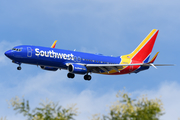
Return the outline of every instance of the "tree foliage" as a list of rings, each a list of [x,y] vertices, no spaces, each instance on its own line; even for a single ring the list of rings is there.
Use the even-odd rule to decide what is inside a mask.
[[[110,106],[110,110],[108,115],[103,115],[97,114],[93,116],[92,120],[159,120],[159,117],[163,115],[163,105],[160,99],[151,99],[149,100],[146,95],[144,95],[136,100],[137,99],[132,99],[128,93],[124,91],[119,91],[116,96],[119,99]],[[53,102],[47,100],[40,103],[41,107],[37,107],[31,111],[30,109],[29,100],[25,101],[25,99],[20,99],[17,97],[10,99],[9,103],[14,109],[18,113],[22,114],[26,117],[28,117],[28,120],[74,120],[74,117],[77,116],[77,107],[76,109],[74,104],[72,107],[64,108]]]
[[[119,91],[117,95],[116,96],[119,100],[115,102],[110,106],[110,110],[109,115],[103,115],[103,117],[99,117],[101,116],[97,114],[93,116],[93,120],[159,120],[159,117],[163,115],[162,110],[163,112],[163,105],[160,99],[150,99],[149,101],[146,95],[144,95],[140,98],[137,100],[130,98],[130,96],[127,92],[123,91]]]
[[[73,104],[73,106],[66,109],[67,108],[62,108],[62,107],[57,104],[59,103],[55,103],[51,101],[46,100],[46,102],[44,101],[41,103],[40,104],[41,107],[38,107],[32,110],[32,111],[30,110],[29,101],[25,101],[25,99],[19,99],[19,97],[15,97],[10,100],[9,103],[17,113],[23,114],[24,116],[28,117],[28,120],[74,120],[74,116],[78,115],[77,114],[77,110]]]
[[[0,120],[7,120],[6,117],[1,117]]]

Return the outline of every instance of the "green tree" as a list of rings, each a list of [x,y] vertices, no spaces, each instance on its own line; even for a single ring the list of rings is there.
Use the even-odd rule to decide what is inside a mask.
[[[95,120],[159,120],[159,117],[163,115],[165,113],[162,113],[163,109],[163,105],[160,99],[154,99],[148,100],[147,96],[143,95],[142,97],[137,100],[133,100],[127,92],[123,91],[119,91],[116,97],[121,100],[119,100],[115,102],[110,106],[110,110],[109,115],[103,115],[102,118],[99,114],[95,114],[92,119]]]
[[[75,108],[75,105],[71,105],[73,106],[68,108],[63,108],[56,103],[53,102],[48,100],[44,101],[41,103],[40,104],[41,107],[38,107],[32,110],[32,111],[30,110],[29,101],[25,101],[25,99],[19,99],[19,97],[14,97],[16,98],[12,98],[9,102],[10,106],[12,106],[15,111],[18,111],[16,112],[22,114],[27,117],[28,117],[28,120],[74,120],[74,116],[78,115],[77,114],[77,108]]]
[[[119,99],[110,106],[110,111],[108,115],[103,115],[97,114],[93,116],[92,120],[159,120],[159,117],[163,115],[163,105],[160,99],[151,99],[149,100],[146,95],[144,95],[136,100],[131,98],[129,94],[127,92],[123,91],[119,91],[116,96]],[[32,110],[33,111],[30,110],[29,101],[25,101],[25,99],[20,99],[17,97],[10,99],[9,103],[14,109],[18,113],[22,114],[27,117],[28,117],[28,120],[74,120],[74,117],[77,116],[77,107],[76,109],[74,104],[72,107],[64,108],[53,102],[46,100],[48,101],[44,101],[39,105],[42,107],[38,107]]]

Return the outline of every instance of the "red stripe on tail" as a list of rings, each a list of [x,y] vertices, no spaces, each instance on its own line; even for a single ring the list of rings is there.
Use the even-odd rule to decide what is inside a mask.
[[[159,30],[157,30],[153,36],[147,41],[147,43],[143,46],[142,47],[135,55],[132,59],[133,64],[134,63],[138,63],[137,62],[141,63],[149,56],[152,51],[154,44],[158,34]]]

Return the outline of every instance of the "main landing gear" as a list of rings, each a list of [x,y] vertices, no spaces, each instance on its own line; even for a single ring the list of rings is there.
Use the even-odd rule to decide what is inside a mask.
[[[92,77],[90,75],[86,74],[85,76],[84,74],[84,80],[86,80],[90,81]],[[72,73],[68,73],[67,76],[69,78],[74,78],[75,76],[76,75]]]
[[[91,76],[87,74],[87,75],[84,76],[84,80],[86,80],[90,81],[91,80]]]
[[[76,75],[72,73],[68,73],[67,76],[69,78],[74,78],[75,76]]]

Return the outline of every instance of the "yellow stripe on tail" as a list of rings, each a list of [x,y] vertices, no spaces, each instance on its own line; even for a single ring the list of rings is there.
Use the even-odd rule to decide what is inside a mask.
[[[150,39],[157,31],[157,29],[153,29],[147,36],[140,44],[134,51],[130,54],[129,55],[131,58],[135,56],[137,52],[138,53],[142,48]]]
[[[129,64],[133,62],[134,63],[142,63],[150,54],[153,48],[157,35],[159,31],[160,30],[154,29],[148,34],[148,35],[140,44],[132,53],[125,55],[121,56],[122,61],[121,62],[120,64]]]

